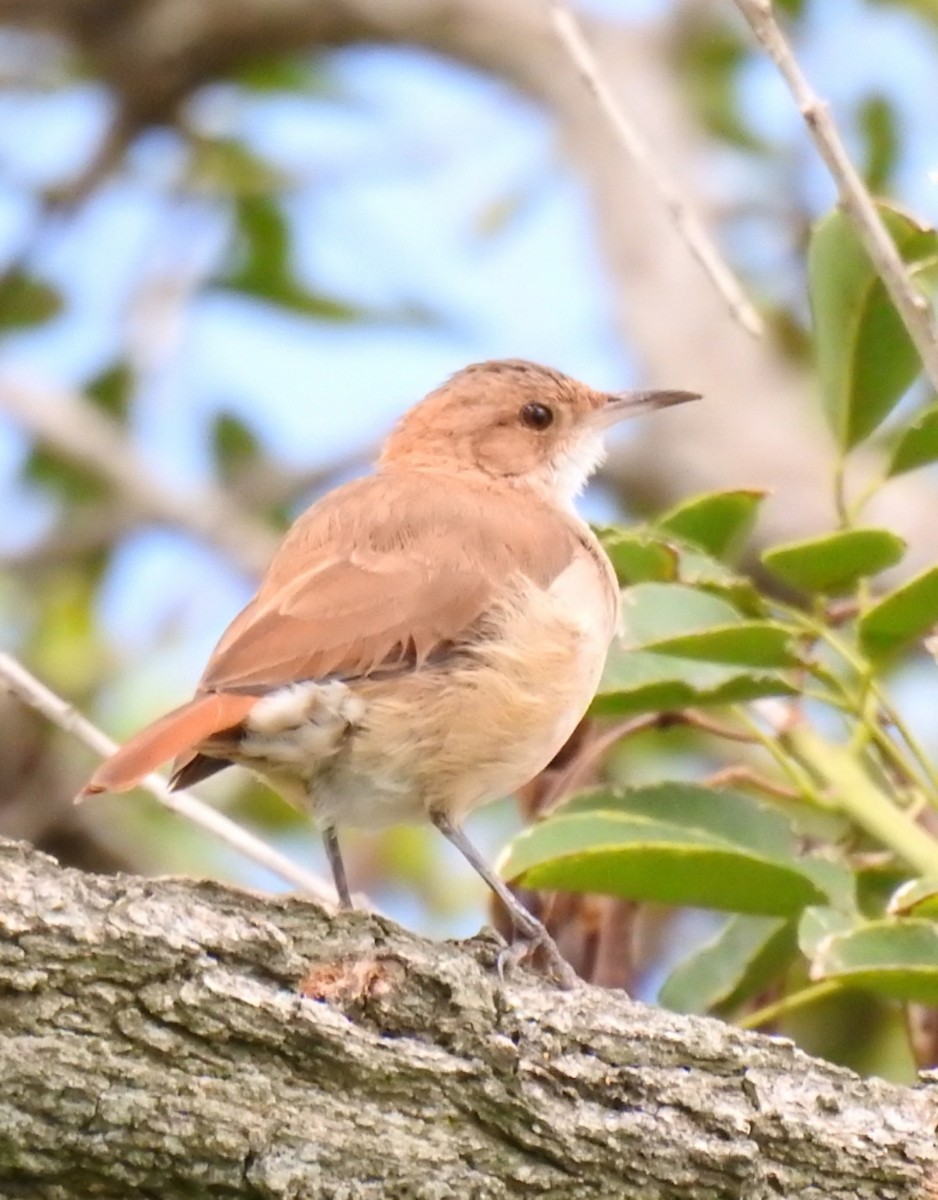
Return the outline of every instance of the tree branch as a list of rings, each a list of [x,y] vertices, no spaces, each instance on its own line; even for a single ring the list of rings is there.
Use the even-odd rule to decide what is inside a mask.
[[[487,935],[460,946],[426,942],[373,915],[330,916],[311,902],[290,898],[270,900],[205,882],[84,876],[19,845],[0,844],[0,1181],[3,1197],[171,1196],[388,1200],[398,1197],[640,1197],[644,1200],[801,1196],[840,1200],[924,1200],[938,1168],[932,1088],[906,1089],[812,1060],[788,1042],[643,1007],[614,992],[585,987],[565,994],[525,976],[502,986],[492,965],[499,946]]]
[[[764,336],[764,321],[746,295],[737,277],[708,233],[686,194],[657,161],[645,140],[632,124],[604,76],[577,17],[559,0],[546,0],[553,26],[581,78],[595,98],[619,145],[645,176],[657,193],[676,230],[704,271],[734,317],[747,332],[755,336]]]
[[[842,207],[852,222],[917,350],[932,385],[938,389],[938,333],[929,302],[913,281],[862,179],[846,151],[826,104],[817,96],[800,67],[775,17],[771,0],[735,0],[736,5],[749,24],[759,42],[775,62],[802,114],[809,134],[836,185]]]
[[[7,413],[20,427],[64,455],[88,468],[115,487],[121,502],[133,507],[142,515],[188,531],[220,551],[252,576],[261,574],[276,547],[276,536],[223,492],[209,487],[181,493],[163,482],[149,468],[115,423],[94,408],[82,396],[8,377],[0,378],[0,411]]]

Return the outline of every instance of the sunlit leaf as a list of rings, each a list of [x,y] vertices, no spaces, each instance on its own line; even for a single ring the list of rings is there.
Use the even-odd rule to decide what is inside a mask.
[[[605,671],[591,709],[597,715],[625,715],[646,712],[675,711],[686,708],[747,702],[761,697],[792,695],[796,689],[779,672],[704,662],[640,650],[624,651],[620,646],[614,645],[607,660]]]
[[[907,915],[938,920],[938,878],[920,878],[905,881],[894,893],[889,900],[888,912],[895,915]]]
[[[907,546],[901,538],[887,530],[868,528],[842,531],[773,547],[762,554],[762,562],[772,573],[797,589],[815,593],[834,594],[850,589],[861,578],[874,575],[899,562]]]
[[[859,637],[862,648],[870,657],[879,658],[893,654],[926,635],[938,622],[938,567],[931,567],[882,598],[861,617],[859,624]]]
[[[732,915],[719,932],[678,964],[665,981],[658,994],[658,1003],[675,1011],[688,1013],[727,1012],[771,983],[792,960],[797,950],[794,922],[785,918]]]
[[[762,616],[765,611],[765,604],[750,579],[738,573],[721,561],[672,532],[648,528],[632,529],[612,527],[597,531],[623,586],[647,582],[680,582],[721,598],[747,616]]]
[[[751,617],[760,617],[766,614],[766,602],[749,578],[739,574],[722,562],[703,551],[677,543],[678,557],[678,578],[680,582],[720,597],[735,607],[739,613]]]
[[[726,801],[740,818],[746,799],[708,792],[707,801],[714,809],[708,820],[694,789],[689,789],[685,806],[679,791],[660,789],[661,816],[649,816],[654,797],[624,793],[615,807],[612,797],[603,798],[603,809],[567,808],[523,831],[506,850],[500,869],[505,876],[529,887],[605,893],[624,897],[758,914],[789,915],[824,898],[819,888],[780,847],[776,816],[753,804],[733,828],[728,828]]]
[[[802,953],[809,958],[813,958],[820,946],[833,936],[850,931],[858,925],[858,914],[830,905],[813,905],[805,908],[798,922],[797,931],[797,940]]]
[[[904,428],[893,445],[887,470],[888,475],[892,477],[938,461],[938,402],[923,410],[914,421]]]
[[[665,639],[741,622],[743,619],[733,605],[726,600],[703,590],[681,584],[664,584],[649,582],[630,587],[623,597],[621,625],[623,646],[629,647],[646,647]]]
[[[833,979],[893,998],[938,1006],[938,924],[929,920],[909,918],[874,921],[847,932],[833,935],[819,947],[810,972],[814,980]]]
[[[730,556],[739,549],[752,526],[759,506],[765,495],[761,490],[745,489],[709,493],[686,500],[663,515],[657,522],[657,529],[662,532],[673,534],[691,543],[717,558]]]
[[[671,710],[697,704],[731,703],[769,695],[790,694],[790,685],[773,668],[789,660],[787,635],[763,623],[746,621],[726,598],[701,589],[675,584],[641,583],[627,590],[623,597],[621,622],[622,636],[611,648],[593,711],[622,713]],[[758,660],[760,648],[766,659]]]
[[[621,815],[671,823],[689,832],[694,831],[738,844],[761,854],[784,857],[794,855],[796,839],[790,822],[779,811],[743,794],[681,781],[666,781],[638,787],[613,789],[598,787],[581,792],[555,810],[558,816],[601,811]]]
[[[766,621],[740,621],[724,626],[715,626],[698,632],[668,637],[649,644],[646,648],[657,653],[703,661],[771,668],[795,666],[799,661],[790,630],[781,625]]]
[[[919,357],[850,220],[837,209],[816,225],[809,244],[808,271],[817,360],[825,412],[840,446],[847,449],[866,438],[889,413],[922,369]],[[933,263],[938,255],[938,233],[897,209],[880,202],[879,211],[905,261],[921,269]]]
[[[596,532],[615,570],[620,583],[626,585],[647,581],[668,582],[677,578],[678,553],[674,548],[642,531],[628,529],[621,527],[606,527]]]

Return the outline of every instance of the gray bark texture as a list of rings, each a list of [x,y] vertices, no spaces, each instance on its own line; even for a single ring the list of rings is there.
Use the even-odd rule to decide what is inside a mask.
[[[511,1197],[708,1198],[798,1197],[802,1200],[938,1197],[937,1105],[932,1084],[914,1090],[860,1077],[802,1054],[787,1041],[748,1034],[711,1020],[677,1017],[591,986],[564,993],[523,972],[504,985],[492,967],[499,943],[485,934],[463,944],[433,944],[371,914],[330,915],[305,899],[260,896],[210,882],[83,875],[18,843],[0,842],[0,1196],[66,1200],[78,1197],[220,1197],[438,1200]]]

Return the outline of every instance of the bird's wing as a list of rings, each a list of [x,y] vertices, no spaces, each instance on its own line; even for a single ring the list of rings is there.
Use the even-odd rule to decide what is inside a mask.
[[[331,677],[348,679],[420,665],[461,642],[494,603],[508,579],[520,573],[545,588],[572,559],[579,541],[574,522],[550,508],[512,502],[505,495],[414,472],[378,474],[337,489],[315,505],[295,524],[273,560],[257,596],[232,623],[220,641],[200,682],[200,691],[260,694],[294,682]]]

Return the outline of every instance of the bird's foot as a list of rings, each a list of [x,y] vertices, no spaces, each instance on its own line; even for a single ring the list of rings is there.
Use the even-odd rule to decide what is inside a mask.
[[[508,972],[523,965],[544,975],[555,983],[561,990],[573,990],[580,982],[579,977],[562,955],[552,937],[544,926],[536,922],[537,928],[528,928],[516,931],[512,943],[499,952],[496,962],[496,967],[500,981],[504,983]]]

